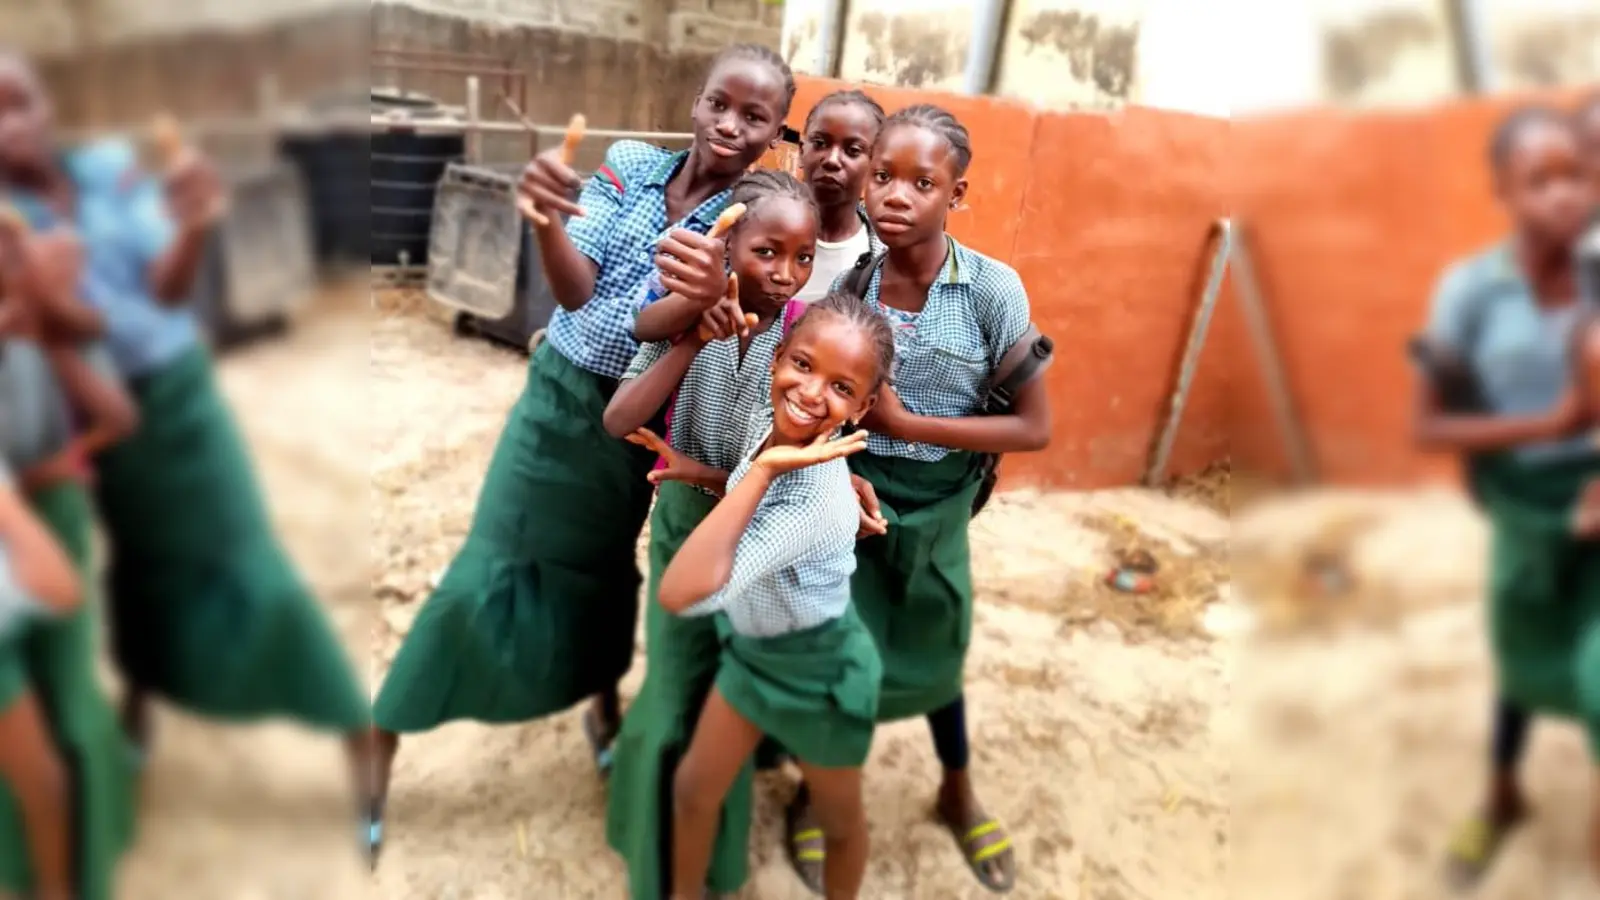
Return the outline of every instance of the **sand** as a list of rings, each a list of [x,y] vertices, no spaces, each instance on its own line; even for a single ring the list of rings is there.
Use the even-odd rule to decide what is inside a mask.
[[[989,808],[1012,828],[1022,872],[1014,897],[1030,900],[1391,900],[1435,898],[1437,852],[1449,825],[1477,799],[1489,685],[1479,616],[1483,533],[1473,514],[1454,496],[1324,494],[1227,511],[1226,472],[1170,495],[1147,491],[1003,495],[972,528],[979,598],[969,682],[976,776]],[[370,882],[353,857],[340,753],[333,741],[288,727],[222,728],[164,715],[142,843],[126,870],[128,898],[347,898],[367,896],[411,900],[626,897],[621,865],[603,844],[603,794],[573,712],[523,726],[453,725],[407,740],[396,766],[385,860]],[[438,571],[463,537],[494,440],[523,379],[523,356],[455,335],[414,299],[389,293],[370,310],[361,298],[322,302],[289,338],[228,358],[223,368],[289,545],[328,604],[351,646],[380,678]],[[866,779],[874,848],[865,896],[879,900],[950,900],[985,897],[930,814],[937,771],[924,723],[906,722],[880,730]],[[1528,779],[1542,815],[1514,844],[1483,897],[1561,899],[1580,877],[1584,750],[1569,726],[1539,729]],[[775,774],[760,781],[751,881],[741,898],[807,898],[789,873],[779,841],[789,778]],[[1115,551],[1135,546],[1158,556],[1160,593],[1140,598],[1099,586]],[[1339,596],[1308,595],[1296,572],[1308,547],[1348,558],[1354,587]],[[642,658],[624,687],[637,690]]]

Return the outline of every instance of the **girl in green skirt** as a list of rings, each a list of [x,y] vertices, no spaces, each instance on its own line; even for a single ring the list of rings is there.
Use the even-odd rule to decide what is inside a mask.
[[[1015,880],[1014,852],[1004,828],[981,807],[971,780],[962,681],[972,622],[972,584],[968,524],[981,476],[974,454],[1039,450],[1047,445],[1052,424],[1044,380],[1035,380],[1016,395],[1013,415],[977,415],[986,387],[1003,358],[1030,328],[1029,302],[1020,279],[1010,267],[958,244],[944,232],[947,214],[965,199],[971,151],[967,130],[949,113],[934,106],[915,106],[890,115],[881,130],[869,164],[865,205],[888,254],[869,282],[863,303],[886,317],[896,332],[896,373],[867,421],[874,433],[866,452],[850,459],[851,469],[871,482],[888,524],[887,534],[862,540],[852,586],[857,609],[876,640],[885,667],[879,721],[927,716],[944,773],[936,808],[980,882],[994,891],[1008,890]],[[808,786],[803,784],[788,816],[788,852],[802,879],[816,891],[826,849],[820,845]]]
[[[222,204],[219,178],[205,158],[189,150],[159,181],[142,172],[132,143],[113,139],[62,150],[52,139],[50,108],[33,70],[19,56],[0,56],[0,175],[35,230],[70,222],[82,236],[86,254],[85,304],[56,304],[44,327],[71,342],[103,337],[115,367],[134,397],[142,424],[135,436],[102,455],[97,478],[99,507],[111,546],[109,597],[114,655],[128,687],[124,725],[142,746],[148,741],[147,698],[158,695],[204,717],[243,721],[281,715],[346,735],[358,793],[367,786],[370,706],[345,650],[273,533],[243,441],[220,393],[196,317],[183,307]]]
[[[661,897],[667,882],[671,825],[667,789],[715,677],[721,642],[711,619],[675,619],[656,603],[663,571],[684,540],[716,504],[728,472],[738,464],[769,401],[772,368],[778,346],[804,305],[792,297],[810,280],[820,217],[810,189],[785,173],[765,171],[749,174],[737,184],[732,199],[746,210],[729,236],[730,298],[708,307],[673,293],[645,305],[636,322],[636,334],[643,339],[672,335],[642,346],[605,414],[606,429],[662,455],[649,480],[660,487],[651,521],[646,622],[648,674],[617,739],[607,818],[608,841],[628,862],[632,897]],[[735,892],[746,877],[751,781],[747,769],[730,790],[707,881],[715,891]],[[669,437],[665,441],[643,426],[666,411]]]
[[[811,785],[815,811],[830,851],[824,878],[828,898],[846,900],[859,896],[869,848],[859,771],[871,747],[882,667],[872,639],[851,604],[850,579],[861,512],[844,457],[866,448],[866,432],[837,438],[843,424],[856,424],[872,406],[893,362],[894,342],[886,322],[849,295],[836,292],[813,304],[779,346],[770,379],[770,411],[735,470],[725,478],[698,462],[675,458],[673,467],[688,479],[722,488],[723,497],[690,533],[662,574],[658,599],[666,612],[691,619],[712,615],[723,646],[715,681],[672,782],[672,900],[697,900],[702,896],[724,799],[737,781],[747,776],[750,757],[765,734],[790,750]]]
[[[1584,312],[1576,286],[1573,247],[1591,211],[1591,186],[1583,174],[1571,121],[1558,111],[1532,106],[1512,113],[1495,131],[1488,156],[1498,197],[1514,224],[1509,239],[1447,268],[1434,295],[1425,340],[1473,372],[1491,414],[1449,414],[1434,383],[1425,378],[1419,396],[1416,437],[1423,447],[1469,457],[1475,488],[1492,528],[1489,582],[1489,630],[1502,706],[1523,713],[1575,717],[1587,726],[1597,762],[1600,754],[1600,545],[1573,533],[1573,512],[1583,485],[1600,475],[1600,454],[1591,438],[1573,434],[1595,424],[1574,384],[1574,329]],[[1525,735],[1498,733],[1485,806],[1459,829],[1449,848],[1449,876],[1461,886],[1479,880],[1527,809],[1514,771]],[[1597,802],[1593,850],[1600,865],[1600,806]]]
[[[0,797],[0,892],[28,892],[39,900],[75,900],[72,838],[75,826],[67,772],[28,674],[23,643],[25,631],[41,618],[74,614],[81,606],[81,582],[59,543],[32,512],[13,481],[10,467],[0,460],[0,777],[7,794]]]
[[[375,717],[383,752],[379,762],[380,799],[373,812],[373,847],[382,839],[378,821],[400,732],[420,732],[452,720],[517,723],[553,714],[592,696],[583,724],[603,773],[621,716],[617,685],[631,664],[640,584],[634,549],[651,502],[648,450],[607,436],[601,418],[639,346],[631,331],[640,290],[651,272],[660,269],[667,290],[710,304],[725,295],[724,242],[705,235],[729,201],[731,187],[777,140],[795,88],[790,70],[770,49],[738,44],[717,56],[693,106],[694,146],[679,154],[634,141],[617,142],[574,200],[581,183],[558,147],[532,161],[523,174],[519,191],[541,213],[533,227],[546,277],[560,305],[530,363],[527,383],[499,439],[466,540],[412,626],[376,700]]]

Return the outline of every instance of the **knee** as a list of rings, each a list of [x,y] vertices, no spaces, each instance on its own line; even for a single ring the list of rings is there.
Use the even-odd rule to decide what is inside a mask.
[[[676,814],[697,818],[714,816],[720,804],[707,788],[702,779],[697,777],[692,766],[680,766],[673,778],[672,791],[674,810]]]
[[[851,841],[866,839],[866,819],[861,797],[842,792],[832,792],[828,794],[817,794],[813,788],[811,804],[815,819],[828,841]]]
[[[13,789],[24,804],[32,808],[64,809],[69,799],[69,786],[67,773],[61,759],[51,752],[41,755],[25,767]]]

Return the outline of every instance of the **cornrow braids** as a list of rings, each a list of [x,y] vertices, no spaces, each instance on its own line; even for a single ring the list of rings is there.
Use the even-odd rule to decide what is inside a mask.
[[[785,171],[759,169],[745,175],[734,185],[730,203],[743,203],[746,207],[746,212],[734,226],[734,232],[748,222],[763,204],[774,198],[786,198],[796,200],[807,206],[819,221],[821,216],[820,207],[810,187]]]
[[[834,91],[817,102],[808,114],[804,124],[804,131],[809,132],[817,115],[827,107],[839,105],[858,105],[869,111],[880,131],[885,122],[886,114],[881,105],[869,95],[858,89]]]
[[[896,126],[904,125],[924,128],[937,134],[947,142],[955,159],[957,178],[965,175],[972,159],[972,152],[969,132],[953,114],[943,108],[929,104],[919,104],[902,109],[888,117],[880,131],[880,136]]]
[[[895,349],[894,332],[887,319],[877,310],[845,291],[834,290],[809,305],[792,327],[791,335],[824,317],[835,316],[865,333],[874,348],[878,364],[871,390],[874,394],[890,379],[894,365]]]
[[[764,45],[752,43],[741,43],[727,46],[715,56],[707,70],[706,80],[724,63],[737,60],[753,61],[771,67],[780,77],[784,86],[785,98],[782,109],[778,111],[780,121],[786,117],[797,91],[796,81],[789,65],[776,51]]]
[[[1574,120],[1553,107],[1540,104],[1518,106],[1506,115],[1498,122],[1492,133],[1488,148],[1488,161],[1492,171],[1498,175],[1503,173],[1524,133],[1535,126],[1548,125],[1563,129],[1571,129]]]

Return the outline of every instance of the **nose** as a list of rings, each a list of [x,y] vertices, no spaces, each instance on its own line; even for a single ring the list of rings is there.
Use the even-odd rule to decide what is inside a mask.
[[[836,171],[843,168],[842,149],[835,146],[827,152],[822,161],[822,166],[825,170]]]
[[[770,278],[773,284],[780,286],[787,286],[795,282],[794,264],[794,260],[785,260],[777,263],[771,271]]]
[[[718,117],[715,128],[719,135],[730,139],[738,136],[739,132],[738,125],[738,121],[732,110],[730,110]]]
[[[896,184],[891,184],[884,197],[885,206],[900,210],[910,210],[912,205],[909,198],[903,188]]]

